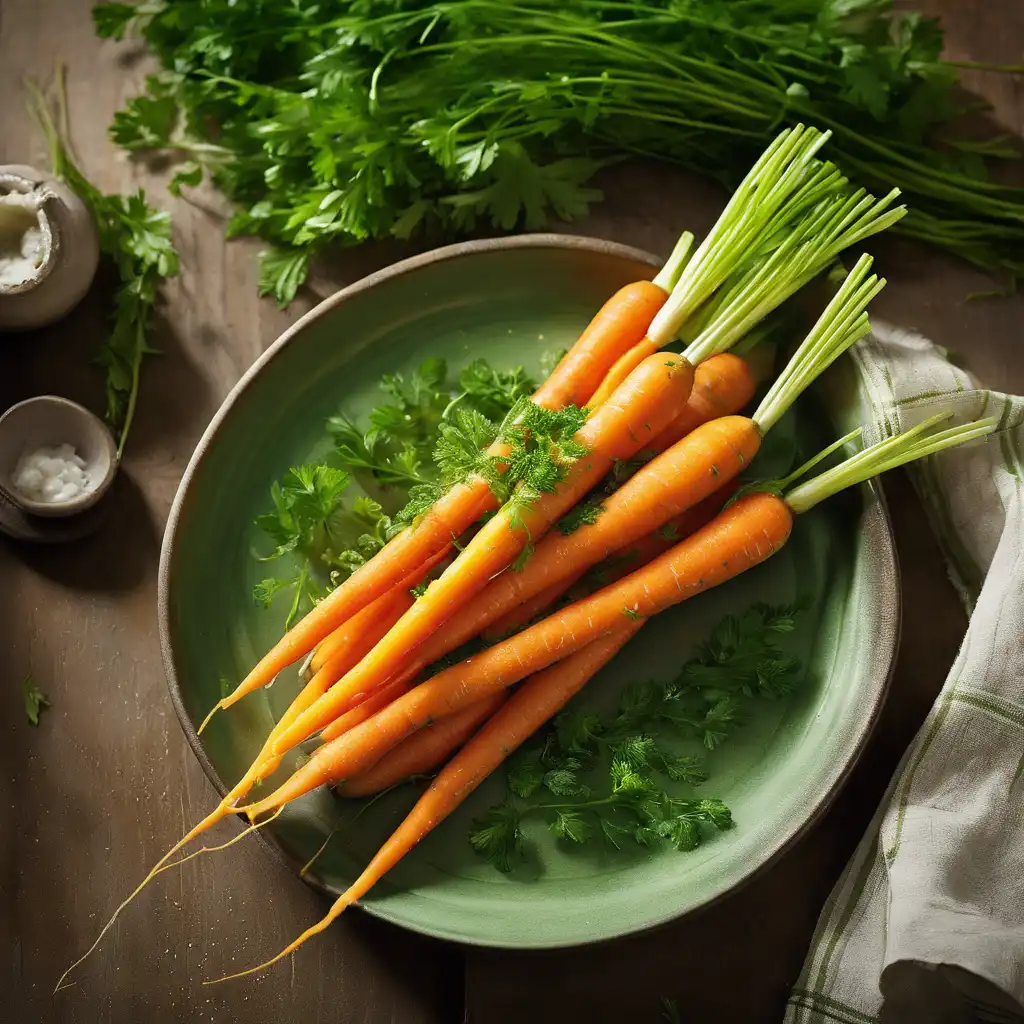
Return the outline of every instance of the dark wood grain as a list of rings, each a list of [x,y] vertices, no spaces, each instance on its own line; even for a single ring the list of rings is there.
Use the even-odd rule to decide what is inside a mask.
[[[319,915],[324,904],[257,843],[195,861],[146,892],[72,988],[51,997],[56,976],[89,942],[118,899],[215,796],[182,737],[167,697],[156,637],[155,576],[160,537],[174,491],[197,439],[230,386],[277,334],[322,296],[412,250],[398,245],[368,246],[339,255],[287,313],[255,298],[254,244],[222,241],[216,196],[205,209],[168,198],[160,174],[130,163],[106,141],[106,124],[120,101],[135,91],[147,68],[121,48],[95,40],[89,19],[90,0],[0,0],[0,162],[44,162],[43,149],[18,99],[23,75],[47,76],[58,59],[68,63],[74,138],[83,165],[100,186],[113,191],[142,184],[173,210],[184,272],[170,287],[157,341],[164,354],[147,366],[136,424],[110,519],[93,539],[58,551],[0,542],[0,933],[6,955],[0,968],[0,994],[16,1020],[100,1024],[192,1022],[448,1022],[461,1018],[463,964],[466,1010],[475,1024],[509,1021],[657,1020],[659,996],[676,996],[692,1021],[776,1021],[823,901],[952,662],[964,622],[908,483],[898,478],[889,485],[907,602],[903,644],[890,702],[867,753],[830,814],[791,852],[739,894],[682,923],[624,942],[544,956],[455,950],[352,913],[295,958],[293,967],[244,984],[207,989],[199,983],[276,949]],[[990,286],[982,275],[909,244],[894,242],[879,257],[891,285],[881,304],[885,316],[935,337],[992,386],[1024,390],[1024,300],[964,303],[965,294]],[[608,203],[572,230],[666,252],[681,228],[706,229],[722,200],[717,188],[680,172],[635,162],[604,175]],[[106,295],[101,281],[82,307],[58,327],[0,341],[0,408],[31,394],[53,390],[100,409],[102,384],[88,361],[103,333]],[[954,57],[1018,62],[1024,52],[1024,12],[1016,0],[990,0],[981,19],[972,3],[931,0],[927,9],[943,13]],[[1024,126],[1021,79],[972,73],[968,83],[995,102],[997,119],[1018,135]],[[54,703],[37,730],[27,726],[20,704],[19,683],[28,670]]]

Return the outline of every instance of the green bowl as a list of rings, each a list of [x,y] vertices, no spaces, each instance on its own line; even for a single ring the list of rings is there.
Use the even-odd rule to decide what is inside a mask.
[[[527,832],[529,858],[509,876],[501,875],[472,851],[466,837],[470,820],[501,796],[504,782],[494,776],[379,884],[361,906],[395,924],[440,937],[489,946],[556,947],[607,939],[657,925],[700,907],[734,889],[788,846],[823,809],[848,774],[882,705],[898,641],[899,599],[892,538],[878,490],[866,486],[800,517],[789,544],[771,562],[654,620],[578,697],[582,704],[609,702],[628,681],[670,677],[722,616],[760,601],[810,600],[791,645],[808,668],[805,683],[793,698],[760,704],[756,715],[709,757],[706,795],[724,798],[734,813],[736,828],[709,838],[696,852],[567,850],[543,828]],[[428,355],[441,355],[455,367],[482,353],[497,366],[534,365],[543,351],[569,344],[605,299],[624,282],[652,275],[653,257],[623,246],[575,237],[536,235],[453,245],[394,265],[335,294],[297,322],[248,371],[218,411],[191,459],[173,506],[162,548],[159,594],[160,631],[172,700],[193,749],[220,793],[244,773],[272,722],[299,687],[295,669],[213,720],[200,738],[195,727],[221,695],[221,679],[238,681],[280,634],[282,615],[255,607],[250,590],[261,574],[252,557],[254,516],[268,506],[268,487],[290,466],[323,450],[323,420],[340,406],[359,416],[379,400],[376,382],[382,372],[410,369]],[[355,822],[353,809],[326,791],[309,794],[262,831],[295,866],[303,865],[334,831],[335,836],[305,878],[331,895],[345,888],[408,809],[416,794],[399,790],[376,802]],[[810,396],[773,430],[755,468],[768,475],[836,436],[821,404]]]

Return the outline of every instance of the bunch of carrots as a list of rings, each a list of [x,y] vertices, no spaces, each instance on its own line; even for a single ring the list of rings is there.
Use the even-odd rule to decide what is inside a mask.
[[[352,798],[376,793],[414,775],[438,772],[411,812],[327,915],[259,969],[286,956],[360,898],[514,751],[563,707],[653,616],[765,561],[786,543],[796,517],[832,494],[886,470],[992,431],[993,420],[940,429],[939,416],[855,454],[837,466],[797,486],[814,465],[860,433],[844,437],[785,479],[738,487],[766,435],[816,377],[870,329],[866,308],[886,283],[871,272],[871,256],[861,256],[753,413],[743,416],[757,385],[749,363],[729,350],[798,290],[833,267],[840,252],[897,222],[906,210],[856,190],[817,153],[829,135],[801,125],[780,134],[750,171],[701,245],[686,233],[655,280],[630,283],[611,297],[525,407],[515,407],[473,469],[421,510],[414,521],[295,625],[210,714],[271,683],[282,670],[306,658],[304,686],[269,734],[251,767],[211,813],[166,854],[109,922],[158,873],[176,865],[171,856],[222,819],[243,812],[258,828],[295,799],[323,785]],[[276,772],[288,752],[319,735],[312,756],[263,799],[244,803],[253,787]],[[581,583],[590,568],[617,556],[618,576],[589,594]],[[636,463],[639,469],[597,503],[592,495],[614,467]],[[491,646],[431,675],[439,660],[476,638]],[[544,453],[544,474],[523,469],[531,440]],[[571,533],[551,528],[590,496]],[[569,439],[544,430],[557,417],[579,426]],[[663,351],[681,335],[683,352]]]

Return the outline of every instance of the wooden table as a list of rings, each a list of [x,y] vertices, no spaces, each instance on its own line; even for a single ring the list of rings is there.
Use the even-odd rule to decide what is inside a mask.
[[[60,971],[87,946],[119,897],[210,803],[214,794],[183,738],[167,697],[155,630],[155,575],[161,531],[179,479],[200,433],[235,380],[280,331],[320,297],[407,252],[396,246],[366,246],[346,254],[286,313],[255,297],[254,244],[223,242],[214,215],[178,201],[172,204],[184,272],[170,287],[157,341],[164,354],[147,365],[117,505],[100,535],[62,550],[33,549],[0,540],[0,928],[5,950],[0,980],[3,1019],[119,1024],[188,1022],[442,1022],[657,1021],[661,996],[675,997],[690,1021],[776,1021],[802,960],[820,907],[873,812],[899,757],[922,720],[954,657],[965,623],[907,480],[897,477],[888,483],[906,595],[903,644],[888,706],[862,762],[824,821],[767,872],[716,907],[654,933],[597,947],[537,955],[460,949],[405,933],[354,912],[297,955],[292,966],[242,984],[204,989],[200,979],[231,971],[282,945],[321,913],[324,904],[258,844],[241,845],[230,858],[202,858],[144,893],[71,989],[50,993]],[[58,59],[69,64],[74,138],[83,165],[99,186],[112,192],[144,184],[166,205],[161,175],[131,164],[108,143],[105,130],[113,110],[136,90],[145,69],[118,47],[94,39],[87,0],[0,0],[0,162],[44,162],[43,149],[18,99],[23,75],[47,76]],[[1024,390],[1024,299],[964,303],[987,280],[961,265],[897,240],[880,249],[880,263],[891,284],[878,311],[947,345],[991,386]],[[683,226],[704,230],[721,196],[715,189],[682,173],[635,163],[605,175],[608,202],[571,231],[608,237],[664,253]],[[0,349],[0,408],[40,391],[62,393],[100,409],[100,382],[88,361],[104,329],[105,306],[100,288],[61,326],[4,342]],[[990,0],[982,20],[970,3],[933,0],[923,6],[944,16],[952,56],[1015,63],[1024,52],[1024,10],[1016,0]],[[1006,129],[1022,135],[1024,103],[1020,78],[972,73],[967,82],[992,100]],[[26,724],[18,686],[28,671],[54,703],[37,730]]]

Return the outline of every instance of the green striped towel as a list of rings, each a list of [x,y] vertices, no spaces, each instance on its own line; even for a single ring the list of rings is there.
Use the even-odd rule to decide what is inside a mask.
[[[867,1024],[871,1022],[1024,1024],[1024,399],[979,389],[929,342],[912,333],[876,324],[874,335],[855,348],[862,416],[888,430],[908,427],[941,408],[952,408],[959,419],[997,415],[1001,429],[985,442],[945,453],[913,467],[910,472],[947,557],[950,574],[971,615],[961,650],[936,703],[903,760],[870,827],[822,912],[805,965],[788,1002],[785,1024]]]

